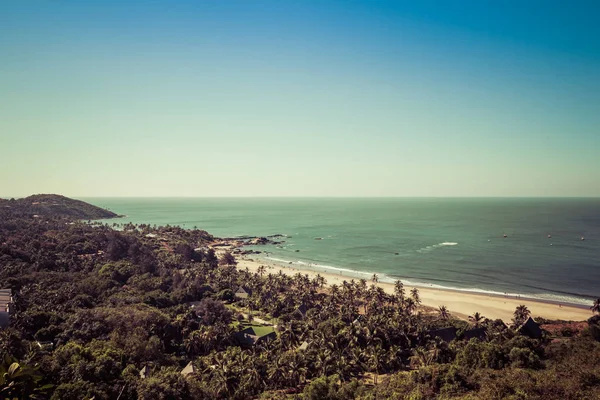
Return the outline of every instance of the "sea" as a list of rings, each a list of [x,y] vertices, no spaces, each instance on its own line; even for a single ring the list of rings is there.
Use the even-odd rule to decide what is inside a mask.
[[[86,201],[126,216],[120,219],[104,221],[110,224],[131,222],[155,225],[177,225],[187,229],[198,228],[220,237],[283,235],[281,243],[257,247],[262,253],[256,257],[266,258],[273,262],[342,275],[346,277],[370,279],[376,273],[380,281],[391,282],[399,279],[408,285],[531,298],[568,304],[590,305],[593,299],[600,297],[600,199],[594,198],[168,198],[81,198]]]

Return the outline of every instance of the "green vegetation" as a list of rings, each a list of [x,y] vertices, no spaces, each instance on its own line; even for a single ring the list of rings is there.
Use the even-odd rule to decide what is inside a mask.
[[[105,219],[118,217],[118,215],[112,212],[81,201],[54,194],[39,194],[20,199],[12,199],[8,200],[0,199],[0,208],[10,212],[12,216],[31,217],[62,217],[76,219]]]
[[[126,224],[121,231],[74,221],[65,224],[64,215],[29,218],[9,207],[0,209],[0,283],[12,289],[15,301],[10,327],[0,330],[0,399],[194,399],[245,398],[282,399],[585,399],[600,398],[600,315],[593,316],[580,331],[558,325],[553,336],[546,332],[539,340],[525,337],[503,323],[475,314],[470,322],[454,319],[444,306],[428,314],[419,308],[419,291],[413,290],[408,298],[400,281],[393,296],[364,280],[347,282],[323,292],[323,278],[311,280],[306,276],[237,271],[230,259],[219,258],[206,245],[214,239],[205,231]],[[239,340],[240,332],[251,325],[257,335],[269,337],[250,345]],[[243,315],[276,319],[276,328],[250,322]],[[432,332],[453,327],[457,339],[446,342]],[[529,318],[529,311],[521,306],[515,312],[515,324]],[[252,292],[247,299],[236,299],[234,292],[242,285]],[[485,328],[480,338],[465,339],[474,326]],[[190,361],[192,368],[181,374]]]

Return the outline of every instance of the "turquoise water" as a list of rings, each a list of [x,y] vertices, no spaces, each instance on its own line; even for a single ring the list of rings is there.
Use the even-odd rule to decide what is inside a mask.
[[[261,236],[283,234],[287,236],[283,245],[260,247],[270,253],[263,256],[282,263],[292,262],[303,267],[312,264],[312,268],[352,276],[368,278],[377,272],[382,280],[392,281],[399,278],[409,284],[485,292],[519,294],[525,296],[581,304],[590,304],[590,299],[600,295],[600,199],[280,199],[259,199],[169,198],[145,199],[123,198],[97,198],[84,200],[128,216],[118,222],[180,225],[185,228],[198,227],[220,237],[244,235]]]

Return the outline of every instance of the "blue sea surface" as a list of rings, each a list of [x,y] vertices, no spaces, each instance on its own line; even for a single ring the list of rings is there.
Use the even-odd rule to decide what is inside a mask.
[[[294,263],[302,267],[367,278],[376,272],[383,281],[403,280],[407,284],[501,294],[506,293],[576,304],[591,304],[591,299],[600,297],[600,199],[496,198],[175,198],[87,198],[82,199],[128,217],[105,222],[129,222],[162,225],[177,225],[187,228],[197,227],[219,237],[285,235],[284,243],[259,248],[269,253],[262,256],[281,263]]]

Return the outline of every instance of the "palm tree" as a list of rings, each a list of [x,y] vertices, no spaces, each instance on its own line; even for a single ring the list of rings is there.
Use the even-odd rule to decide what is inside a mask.
[[[373,374],[374,385],[378,383],[378,376],[383,363],[383,359],[385,355],[385,351],[382,349],[380,344],[377,344],[370,355],[368,357],[368,364],[369,368]]]
[[[514,314],[514,319],[516,323],[516,325],[520,325],[521,324],[527,320],[531,314],[531,313],[525,305],[520,305],[515,309]]]
[[[468,317],[469,321],[471,321],[474,325],[475,327],[479,327],[480,323],[486,318],[478,312],[475,312],[473,315]]]
[[[202,332],[198,331],[193,331],[184,341],[185,350],[188,355],[193,356],[200,354],[202,349]]]
[[[421,303],[420,297],[419,296],[419,292],[418,288],[414,287],[411,291],[411,295],[414,301],[417,305]]]
[[[359,290],[364,291],[368,290],[367,289],[367,283],[366,279],[362,278],[361,278],[358,283],[358,286]]]
[[[262,277],[264,274],[266,270],[266,269],[264,265],[260,265],[257,270],[258,274]]]
[[[331,295],[334,297],[338,294],[339,294],[339,286],[335,284],[333,284],[330,288]]]
[[[409,357],[411,366],[416,367],[426,366],[431,364],[433,358],[431,353],[427,351],[425,347],[419,346],[412,350],[413,354],[410,358]]]
[[[403,299],[405,295],[404,285],[403,284],[401,280],[396,280],[394,283],[394,291],[396,295],[399,299]]]
[[[325,286],[326,282],[327,282],[325,278],[319,274],[317,274],[315,278],[316,281],[319,287],[322,288]]]
[[[438,311],[441,319],[445,320],[449,319],[450,315],[450,314],[446,306],[442,305],[443,306],[439,306]]]
[[[408,315],[412,314],[415,310],[417,306],[413,298],[407,298],[404,304],[404,309]]]
[[[599,298],[595,300],[593,305],[590,308],[593,314],[594,313],[600,313],[600,298]]]

